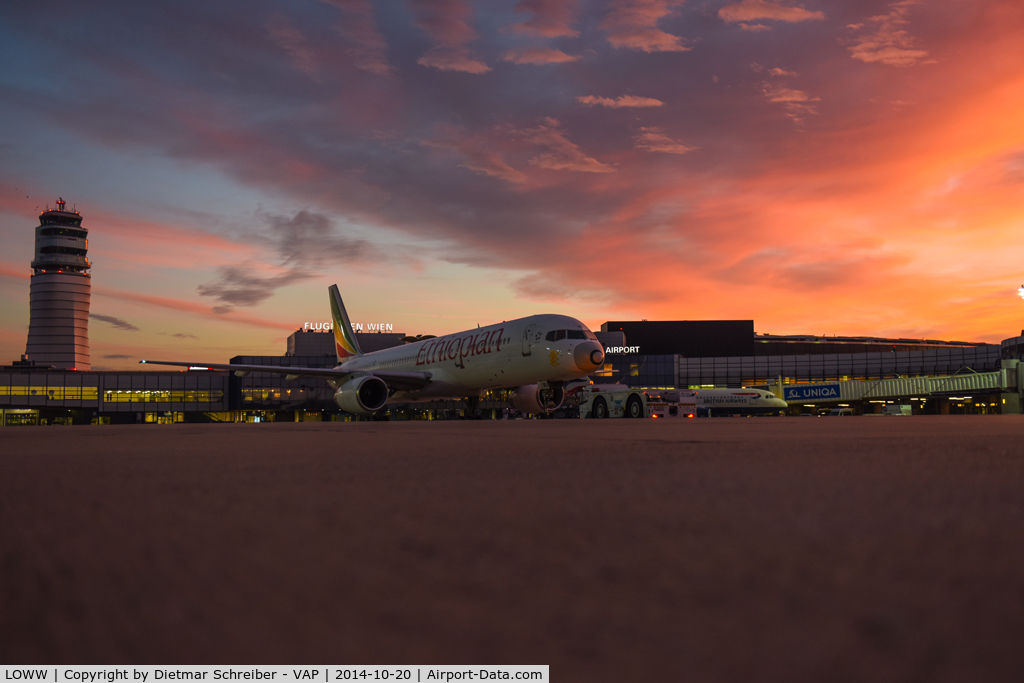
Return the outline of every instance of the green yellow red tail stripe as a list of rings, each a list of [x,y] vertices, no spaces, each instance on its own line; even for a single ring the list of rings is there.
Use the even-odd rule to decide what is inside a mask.
[[[355,337],[337,285],[331,285],[329,290],[337,358],[339,362],[357,356],[362,355]]]

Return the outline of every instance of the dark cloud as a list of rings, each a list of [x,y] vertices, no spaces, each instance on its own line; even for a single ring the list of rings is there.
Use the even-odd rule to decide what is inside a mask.
[[[309,278],[313,275],[298,268],[293,268],[279,275],[267,276],[254,275],[242,267],[224,267],[219,270],[220,278],[217,282],[197,286],[197,291],[201,296],[212,297],[223,303],[213,308],[215,313],[226,313],[232,310],[232,306],[253,306],[271,297],[278,288]]]
[[[197,290],[201,296],[211,297],[220,303],[213,309],[217,313],[227,313],[235,306],[254,306],[271,297],[277,289],[314,277],[327,267],[338,264],[360,262],[375,256],[386,261],[385,256],[365,240],[349,238],[339,233],[329,218],[319,213],[303,210],[290,217],[267,213],[261,214],[267,229],[257,237],[272,247],[279,259],[268,274],[267,268],[258,264],[245,264],[219,268],[219,281],[200,285]]]
[[[331,220],[325,215],[307,210],[301,210],[291,217],[272,214],[266,214],[265,219],[269,229],[269,234],[284,265],[300,266],[307,269],[335,263],[344,263],[362,260],[377,250],[364,240],[350,238],[338,233]]]
[[[139,328],[132,324],[126,321],[116,317],[90,313],[89,317],[96,320],[107,323],[118,329],[125,331],[139,331]]]
[[[101,356],[105,359],[123,359],[134,358],[135,356],[127,354],[108,354],[108,355]]]
[[[176,338],[185,339],[198,339],[198,337],[194,335],[186,333],[174,333],[172,336]]]

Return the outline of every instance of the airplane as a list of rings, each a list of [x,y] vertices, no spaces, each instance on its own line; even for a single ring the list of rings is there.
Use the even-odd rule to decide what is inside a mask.
[[[140,364],[149,364],[227,370],[244,377],[252,372],[283,374],[291,381],[300,377],[324,377],[335,391],[334,402],[346,412],[364,416],[372,415],[389,403],[405,403],[449,399],[468,399],[471,413],[476,411],[481,394],[488,390],[511,389],[509,403],[519,411],[535,414],[549,413],[558,408],[565,397],[565,382],[587,376],[604,364],[604,347],[584,324],[569,316],[549,314],[536,315],[423,340],[365,354],[361,352],[337,285],[329,287],[337,362],[335,368],[316,368],[140,360]]]
[[[748,388],[735,389],[715,388],[717,389],[649,390],[645,392],[654,399],[660,399],[668,401],[679,401],[681,397],[694,397],[696,401],[696,414],[700,416],[710,416],[714,414],[751,414],[780,413],[788,407],[788,402],[765,390]],[[637,390],[622,383],[603,383],[594,385],[605,393],[628,392]],[[567,385],[567,395],[573,397],[594,382],[572,382]]]
[[[749,388],[732,389],[720,388],[708,389],[682,390],[678,393],[683,396],[694,396],[697,400],[697,414],[708,416],[715,414],[751,414],[780,413],[788,409],[788,403],[774,394],[765,390]]]

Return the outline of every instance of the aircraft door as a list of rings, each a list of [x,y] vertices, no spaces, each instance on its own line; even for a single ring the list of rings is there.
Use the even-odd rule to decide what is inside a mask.
[[[522,356],[531,356],[533,330],[536,328],[536,324],[531,324],[525,328],[522,340]]]

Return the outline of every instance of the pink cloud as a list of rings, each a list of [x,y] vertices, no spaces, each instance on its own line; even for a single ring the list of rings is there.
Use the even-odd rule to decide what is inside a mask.
[[[531,64],[535,65],[561,63],[578,61],[579,57],[567,54],[560,50],[549,48],[527,47],[515,48],[502,54],[502,59],[521,65],[524,64]]]
[[[31,270],[27,264],[20,266],[12,263],[0,262],[0,276],[8,278],[28,280],[31,275]]]
[[[387,44],[376,23],[373,6],[369,0],[322,0],[320,1],[338,7],[343,15],[343,19],[337,26],[337,31],[351,44],[347,51],[358,68],[373,73],[383,75],[391,72],[392,68],[388,63],[386,57]]]
[[[568,170],[589,173],[614,173],[614,168],[586,155],[579,147],[568,139],[558,120],[545,117],[537,127],[520,131],[520,135],[534,145],[546,148],[546,151],[531,159],[529,163],[538,167],[554,170]]]
[[[317,71],[317,65],[315,55],[308,45],[302,33],[293,25],[289,19],[281,15],[274,15],[266,22],[265,26],[273,41],[280,47],[287,52],[295,68],[312,77],[316,77]]]
[[[683,44],[682,39],[657,28],[658,22],[672,13],[674,7],[682,4],[682,0],[615,0],[609,13],[600,26],[608,33],[608,41],[616,48],[628,48],[648,52],[676,52],[687,51],[691,48]]]
[[[516,184],[527,182],[527,176],[507,163],[500,152],[496,151],[484,135],[470,136],[453,127],[444,127],[438,137],[420,142],[426,146],[454,151],[464,159],[461,165],[477,173],[507,181]]]
[[[575,37],[580,34],[569,25],[575,18],[578,4],[577,0],[520,0],[513,9],[518,13],[529,13],[533,16],[527,21],[510,26],[510,30],[518,34],[550,38],[561,37]]]
[[[216,313],[213,307],[199,303],[178,299],[135,293],[109,288],[93,286],[92,291],[93,296],[110,298],[140,304],[147,306],[179,311],[217,320],[221,322],[230,322],[252,326],[274,329],[294,330],[294,325],[242,314],[235,311],[224,313]]]
[[[479,36],[469,23],[473,13],[471,6],[464,0],[409,0],[416,16],[416,25],[431,37],[435,43],[434,47],[416,61],[421,65],[446,70],[477,74],[485,73],[492,70],[465,45],[476,40]]]
[[[810,20],[821,20],[825,18],[824,13],[819,11],[809,11],[800,7],[784,5],[766,0],[743,0],[739,3],[725,6],[719,10],[718,16],[728,23],[745,22],[766,19],[788,22],[800,22]]]
[[[609,108],[635,108],[658,107],[663,106],[664,102],[653,98],[630,96],[621,96],[615,99],[595,96],[578,96],[576,100],[585,105],[592,106],[597,105]]]

